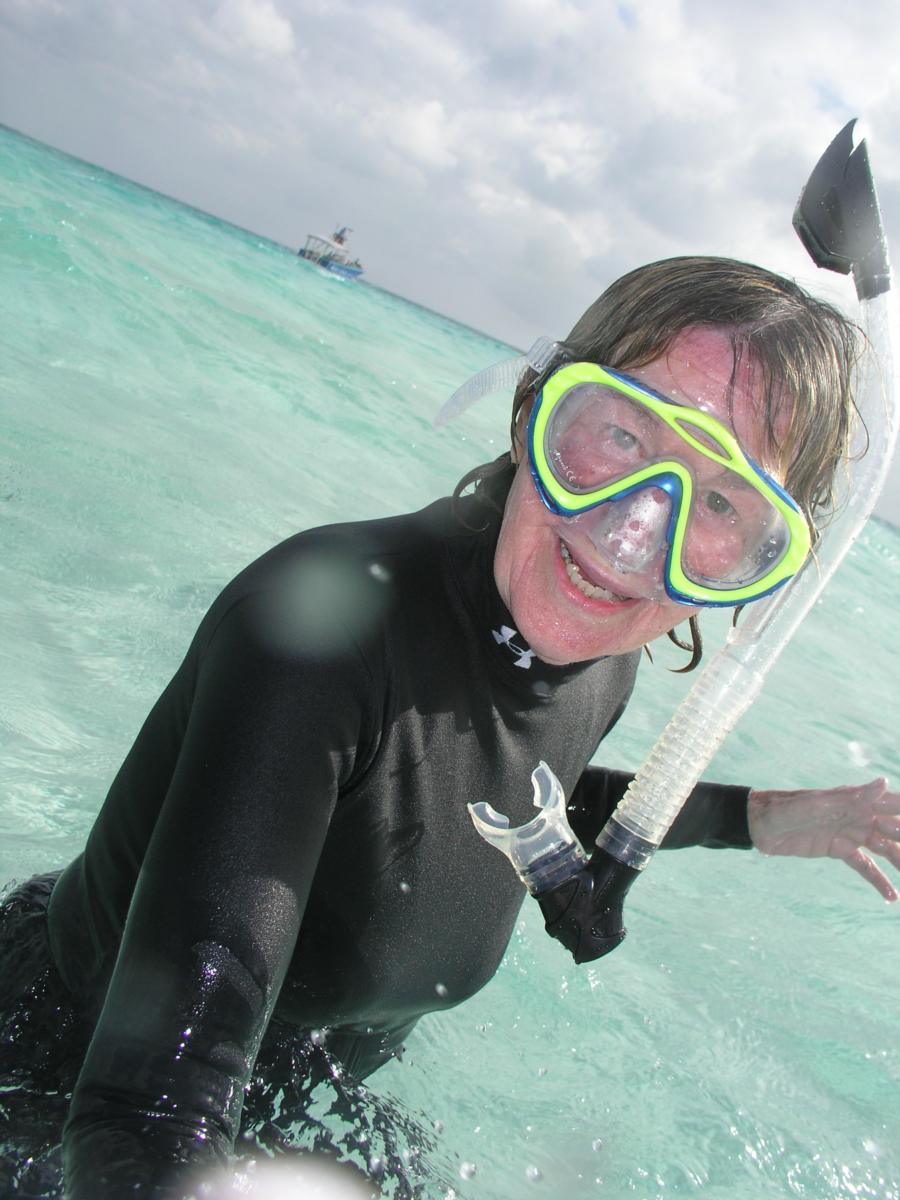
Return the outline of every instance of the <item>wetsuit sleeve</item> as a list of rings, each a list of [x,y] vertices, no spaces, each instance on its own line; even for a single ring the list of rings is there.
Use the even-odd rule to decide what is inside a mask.
[[[710,848],[752,848],[747,817],[748,788],[700,781],[694,788],[662,843],[662,848],[669,849],[699,846]],[[606,769],[592,765],[586,768],[567,805],[568,816],[573,829],[584,846],[591,847],[634,776],[628,773]]]
[[[371,707],[371,680],[360,653],[345,645],[318,650],[274,631],[269,609],[257,596],[238,602],[220,622],[200,659],[182,749],[143,862],[106,999],[73,1098],[64,1137],[64,1166],[67,1200],[182,1196],[193,1170],[226,1161],[237,1133],[244,1090],[293,952],[310,887],[340,787],[352,777],[367,742],[366,713]]]

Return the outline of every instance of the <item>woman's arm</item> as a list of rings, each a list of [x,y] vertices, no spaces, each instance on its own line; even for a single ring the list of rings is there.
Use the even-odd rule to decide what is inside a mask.
[[[98,1200],[125,1195],[180,1197],[196,1167],[226,1160],[237,1132],[244,1090],[293,952],[303,912],[339,788],[353,768],[371,688],[358,654],[317,653],[282,636],[265,602],[250,597],[231,609],[217,628],[201,664],[181,753],[140,873],[106,1000],[75,1090],[64,1138],[66,1194],[69,1200]]]
[[[698,845],[710,848],[750,848],[753,844],[748,830],[747,803],[749,788],[701,781],[696,785],[662,843],[662,848],[672,849]],[[584,846],[591,847],[621,798],[634,775],[590,765],[583,773],[567,804],[567,811],[572,828]]]

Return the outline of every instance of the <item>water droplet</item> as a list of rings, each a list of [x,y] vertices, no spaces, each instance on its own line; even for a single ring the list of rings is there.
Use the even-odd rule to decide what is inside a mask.
[[[399,886],[400,890],[402,894],[406,895],[410,894],[412,889],[410,884],[406,881],[402,881]]]
[[[528,1180],[532,1182],[536,1182],[542,1179],[542,1173],[538,1167],[534,1165],[529,1165],[526,1169],[525,1173]]]
[[[476,1172],[476,1167],[474,1163],[467,1161],[462,1163],[459,1169],[459,1173],[462,1179],[467,1180],[472,1179]]]
[[[596,1139],[591,1142],[591,1147],[594,1152],[598,1152],[602,1149],[603,1145],[603,1140],[599,1138]]]
[[[435,991],[438,996],[442,998],[446,998],[448,994],[448,988],[442,983],[440,982],[435,985]]]
[[[378,1179],[384,1174],[384,1160],[378,1156],[373,1156],[369,1161],[368,1168],[370,1173],[374,1178]]]
[[[391,578],[391,572],[379,562],[372,562],[368,568],[369,574],[377,581],[383,583],[388,582]]]
[[[317,1046],[321,1046],[325,1044],[326,1036],[324,1029],[313,1029],[310,1033],[309,1038],[312,1043]]]
[[[433,1128],[435,1132],[439,1133],[443,1132],[444,1128],[444,1122],[438,1119],[433,1122]]]
[[[538,1068],[538,1076],[542,1077],[546,1076],[548,1072],[548,1068],[546,1066],[542,1066]]]

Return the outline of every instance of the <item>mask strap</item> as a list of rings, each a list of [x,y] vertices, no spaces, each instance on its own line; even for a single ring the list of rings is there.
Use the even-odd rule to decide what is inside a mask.
[[[481,398],[516,386],[523,371],[528,366],[540,376],[560,353],[560,345],[546,337],[539,337],[525,354],[487,367],[467,381],[451,395],[441,408],[434,420],[434,426],[440,427],[457,418]]]

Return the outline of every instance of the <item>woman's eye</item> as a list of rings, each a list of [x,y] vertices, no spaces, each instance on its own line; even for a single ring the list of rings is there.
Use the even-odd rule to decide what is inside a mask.
[[[736,512],[733,506],[724,496],[717,492],[711,491],[706,494],[705,499],[706,506],[716,515],[729,515]]]
[[[611,426],[609,432],[611,438],[617,447],[623,450],[630,451],[637,447],[638,443],[638,438],[627,430],[618,426]]]

